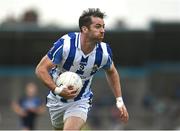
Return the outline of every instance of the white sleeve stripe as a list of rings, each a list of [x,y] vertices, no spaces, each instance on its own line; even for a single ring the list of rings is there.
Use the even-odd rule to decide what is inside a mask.
[[[54,52],[53,56],[52,61],[54,61],[54,57],[58,51],[62,48],[63,45],[62,45]]]

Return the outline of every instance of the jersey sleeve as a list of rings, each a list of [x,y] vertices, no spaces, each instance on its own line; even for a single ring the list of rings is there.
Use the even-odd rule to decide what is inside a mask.
[[[111,66],[113,62],[112,57],[112,51],[109,45],[108,43],[107,46],[106,44],[108,56],[106,64],[103,66],[103,69],[109,69]]]
[[[48,51],[47,55],[51,61],[55,64],[60,64],[60,63],[62,59],[63,49],[64,39],[60,38],[62,39],[57,40],[54,44],[52,48]]]

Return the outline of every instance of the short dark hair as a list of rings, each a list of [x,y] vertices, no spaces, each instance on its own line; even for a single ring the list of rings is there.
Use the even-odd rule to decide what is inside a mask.
[[[88,8],[88,10],[83,11],[83,12],[79,19],[79,27],[81,31],[82,31],[81,27],[84,26],[89,27],[92,22],[91,20],[91,16],[96,17],[102,18],[102,19],[106,16],[105,13],[102,13],[99,8]]]

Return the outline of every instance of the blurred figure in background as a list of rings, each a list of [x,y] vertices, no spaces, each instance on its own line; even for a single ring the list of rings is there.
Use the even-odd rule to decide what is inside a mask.
[[[36,87],[35,83],[29,82],[31,83],[27,83],[25,90],[25,95],[21,97],[20,98],[18,101],[13,101],[12,103],[12,107],[14,111],[20,118],[21,129],[24,130],[31,130],[35,129],[35,125],[37,116],[45,111],[45,107],[42,101],[41,100],[37,95],[37,85]]]
[[[0,28],[11,29],[28,29],[28,28],[30,29],[39,27],[38,23],[39,19],[39,17],[38,12],[34,9],[28,9],[30,10],[26,10],[22,15],[20,18],[21,19],[17,19],[13,14],[11,14],[8,16],[1,22],[0,27]]]
[[[32,9],[28,10],[23,14],[22,19],[21,21],[27,23],[38,23],[38,14],[36,10]]]

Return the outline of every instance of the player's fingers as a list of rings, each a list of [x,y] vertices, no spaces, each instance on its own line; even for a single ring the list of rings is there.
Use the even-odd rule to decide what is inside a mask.
[[[128,113],[125,106],[124,106],[120,108],[120,119],[124,122],[126,123],[128,120]]]
[[[123,110],[124,110],[123,121],[126,123],[128,121],[129,117],[129,115],[126,109],[126,107],[124,107]]]
[[[128,120],[127,114],[125,112],[125,114],[122,118],[123,122],[125,122],[125,124]]]
[[[79,89],[74,89],[74,87],[71,91],[70,89],[70,94],[76,94],[78,90]]]
[[[74,96],[77,92],[77,90],[73,90],[73,92],[72,90],[70,94],[74,94]]]
[[[123,117],[124,111],[123,113],[123,108],[122,107],[118,110],[120,110],[120,117]]]
[[[124,116],[120,119],[125,123],[127,122],[127,118],[128,117]]]
[[[69,94],[64,98],[68,99],[72,99],[72,98],[76,97],[76,94]]]

